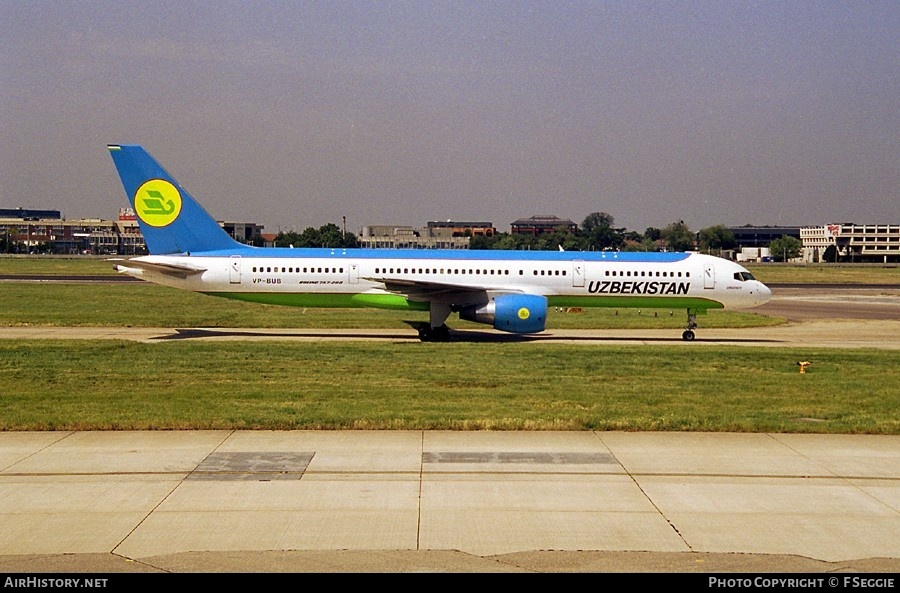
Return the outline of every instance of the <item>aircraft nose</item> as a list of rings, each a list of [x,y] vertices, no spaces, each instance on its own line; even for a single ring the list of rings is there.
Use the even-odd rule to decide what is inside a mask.
[[[757,304],[761,305],[771,300],[772,296],[772,292],[770,288],[759,281],[758,285],[757,296]]]

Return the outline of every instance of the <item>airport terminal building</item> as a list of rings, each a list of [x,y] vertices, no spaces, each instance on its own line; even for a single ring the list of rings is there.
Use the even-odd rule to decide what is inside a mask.
[[[3,247],[2,251],[8,253],[96,254],[103,255],[140,255],[146,253],[145,244],[133,212],[129,209],[120,209],[118,218],[114,221],[95,218],[68,220],[62,218],[58,210],[29,210],[18,208],[14,209],[0,209],[0,237]]]
[[[841,261],[852,262],[888,263],[900,262],[900,225],[882,224],[861,224],[845,223],[804,227],[800,228],[800,236],[803,247],[802,260],[808,263],[818,263],[823,261],[825,251],[832,245]]]
[[[0,209],[0,252],[25,254],[34,253],[111,255],[133,256],[146,254],[146,246],[133,210],[129,208],[120,208],[116,220],[107,220],[98,218],[76,219],[67,220],[56,210],[36,210],[17,208],[13,209]],[[248,244],[255,234],[261,233],[263,227],[254,223],[232,222],[219,222],[232,237]]]

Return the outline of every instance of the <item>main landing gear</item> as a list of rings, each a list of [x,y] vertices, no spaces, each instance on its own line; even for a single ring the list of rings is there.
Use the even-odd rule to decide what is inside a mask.
[[[697,327],[696,318],[697,313],[696,310],[687,309],[687,325],[685,330],[682,335],[683,340],[688,341],[693,341],[695,338],[695,334],[693,330]]]
[[[444,342],[449,341],[450,333],[448,326],[445,324],[434,328],[429,325],[431,324],[424,324],[419,328],[418,333],[419,337],[422,342]]]
[[[430,321],[420,326],[418,331],[420,340],[424,342],[444,342],[449,341],[450,335],[449,329],[445,323],[451,312],[451,305],[442,302],[432,301],[430,305]]]

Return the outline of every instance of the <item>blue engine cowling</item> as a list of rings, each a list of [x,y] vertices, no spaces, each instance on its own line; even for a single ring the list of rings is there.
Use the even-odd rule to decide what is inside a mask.
[[[485,305],[465,307],[459,313],[461,319],[487,324],[492,324],[495,329],[513,333],[535,333],[545,330],[547,315],[547,300],[545,296],[520,294],[507,294],[498,296]]]

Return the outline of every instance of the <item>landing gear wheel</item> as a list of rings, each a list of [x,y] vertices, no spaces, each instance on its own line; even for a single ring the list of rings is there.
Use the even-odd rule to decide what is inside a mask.
[[[697,311],[692,309],[687,309],[687,326],[685,331],[683,332],[682,337],[684,341],[694,341],[695,335],[693,329],[697,327],[696,319]]]
[[[419,328],[418,332],[420,340],[424,342],[444,342],[449,341],[450,335],[449,328],[445,325],[433,328],[429,325],[425,325]]]

